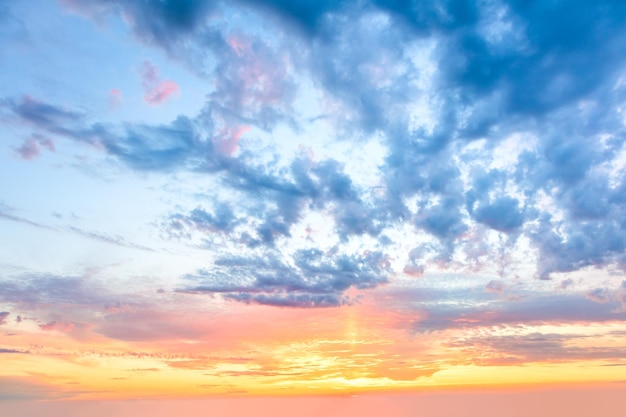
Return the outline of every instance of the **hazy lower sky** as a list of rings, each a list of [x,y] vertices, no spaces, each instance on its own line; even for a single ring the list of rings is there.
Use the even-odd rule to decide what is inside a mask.
[[[305,404],[343,414],[398,407],[393,415],[454,415],[450,404],[512,403],[526,404],[524,394],[553,406],[567,397],[623,394],[626,358],[626,3],[617,1],[289,0],[7,0],[0,3],[0,403],[14,415],[31,415],[44,401],[51,415],[67,415],[66,404],[116,407],[131,400],[158,400],[203,409],[197,401],[220,398],[230,415],[247,414],[264,401],[285,412]],[[588,415],[575,406],[561,415]]]

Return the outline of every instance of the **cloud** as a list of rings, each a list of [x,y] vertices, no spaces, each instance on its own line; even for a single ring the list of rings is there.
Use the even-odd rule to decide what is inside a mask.
[[[25,354],[31,353],[29,351],[13,349],[10,349],[0,348],[0,354],[10,354],[14,353]]]
[[[322,30],[324,17],[333,12],[341,8],[345,2],[341,0],[326,0],[316,1],[306,0],[301,2],[295,3],[283,0],[274,0],[254,1],[244,0],[244,3],[249,3],[252,7],[256,7],[264,11],[275,14],[288,21],[308,35],[315,34]]]
[[[11,221],[26,224],[38,228],[50,230],[56,230],[49,226],[36,222],[30,220],[22,217],[11,214],[11,210],[4,211],[0,206],[0,218]]]
[[[149,61],[145,61],[142,66],[141,71],[142,81],[142,85],[144,89],[144,101],[150,104],[158,105],[167,101],[170,97],[179,93],[179,87],[176,82],[169,80],[162,80],[159,75],[159,71],[157,67]]]
[[[222,294],[225,298],[246,303],[296,307],[327,307],[348,304],[354,301],[344,296],[344,292],[351,288],[361,290],[375,287],[387,283],[390,265],[383,253],[367,253],[360,255],[326,254],[316,249],[296,251],[289,264],[283,263],[279,257],[270,253],[264,258],[219,258],[211,269],[204,269],[188,276],[196,284],[180,289],[184,292],[215,294]]]
[[[413,325],[414,330],[420,332],[429,332],[453,328],[468,328],[523,324],[527,325],[552,323],[609,322],[619,320],[623,320],[626,316],[624,312],[616,311],[614,303],[599,303],[592,301],[581,295],[541,295],[535,294],[534,297],[527,296],[517,300],[505,300],[493,301],[482,306],[471,303],[463,307],[448,307],[444,305],[423,309],[424,318],[417,320]],[[460,297],[460,293],[456,295],[448,295],[454,297]]]
[[[492,280],[485,286],[484,291],[490,293],[495,293],[501,296],[505,290],[505,286],[503,282],[494,280]]]
[[[7,317],[11,314],[8,312],[0,312],[0,325],[2,325],[6,324]]]
[[[0,204],[0,219],[3,219],[32,226],[37,228],[55,231],[62,231],[67,232],[93,240],[123,247],[132,248],[147,251],[153,251],[153,249],[130,242],[118,235],[112,235],[104,234],[92,231],[87,231],[74,226],[69,226],[62,228],[53,227],[11,214],[12,210],[10,208],[4,209]]]
[[[218,140],[220,145],[220,149],[224,154],[228,155],[232,155],[237,150],[239,141],[242,135],[249,131],[251,127],[244,126],[231,130],[225,131],[223,135]]]
[[[25,160],[33,159],[39,156],[40,152],[39,147],[36,140],[31,138],[25,141],[22,146],[16,149],[16,151],[22,159],[27,159]]]
[[[82,113],[64,109],[44,102],[27,95],[16,99],[5,99],[2,104],[7,107],[24,120],[29,122],[36,126],[47,128],[54,132],[61,134],[68,133],[62,126],[68,123],[72,123],[76,120],[82,118]]]
[[[26,97],[5,99],[2,106],[38,129],[100,147],[132,170],[170,173],[179,170],[217,174],[220,186],[246,200],[246,207],[232,207],[232,218],[250,218],[248,226],[223,221],[219,214],[200,208],[173,213],[166,228],[172,236],[204,235],[208,240],[217,229],[229,242],[245,242],[248,249],[269,248],[294,237],[293,228],[311,211],[332,217],[333,231],[342,245],[354,238],[377,238],[370,249],[378,250],[386,231],[403,228],[411,234],[430,237],[429,250],[415,252],[406,271],[419,274],[430,263],[464,262],[468,267],[506,263],[504,252],[520,242],[528,242],[536,254],[535,276],[541,279],[591,266],[624,268],[626,180],[621,160],[623,119],[618,110],[626,97],[626,89],[618,83],[626,58],[618,52],[626,46],[625,7],[609,2],[538,5],[494,1],[479,4],[439,1],[423,4],[371,1],[354,4],[338,1],[306,2],[296,5],[283,1],[237,2],[228,7],[244,7],[256,22],[273,22],[273,37],[262,31],[229,28],[210,17],[231,11],[220,2],[188,2],[91,1],[86,3],[66,2],[67,6],[94,18],[103,14],[121,15],[141,41],[163,48],[174,58],[189,64],[213,83],[203,110],[196,116],[181,115],[169,123],[107,125],[87,122],[86,114]],[[289,126],[295,132],[307,125],[295,105],[304,85],[313,86],[319,98],[320,117],[334,133],[328,140],[358,148],[365,138],[376,138],[386,152],[377,170],[379,193],[359,186],[359,171],[346,169],[347,155],[330,155],[318,160],[299,156],[291,160],[277,152],[265,159],[237,146],[247,127],[272,134],[277,127]],[[145,62],[141,73],[150,101],[163,102],[175,89],[164,83],[153,63]],[[503,250],[495,250],[495,236],[503,236]]]
[[[610,301],[609,294],[607,290],[603,288],[597,288],[595,289],[590,291],[586,294],[586,298],[597,303],[604,304],[604,303],[608,303]]]
[[[462,341],[448,343],[448,346],[463,350],[467,355],[474,355],[471,362],[476,365],[506,365],[518,363],[553,361],[598,360],[620,360],[626,352],[623,347],[579,347],[571,344],[579,340],[594,337],[581,334],[560,334],[533,333],[525,335],[490,336],[466,338]]]
[[[96,20],[101,20],[109,14],[125,17],[136,35],[147,43],[158,45],[171,50],[175,49],[184,38],[192,34],[205,20],[212,8],[212,2],[201,0],[171,0],[155,3],[146,3],[134,0],[127,1],[121,0],[108,1],[96,0],[83,1],[69,0],[63,0],[62,4],[69,10]]]
[[[73,322],[65,321],[54,321],[43,324],[40,324],[39,327],[41,330],[48,331],[56,331],[64,333],[69,333],[74,329],[75,325]]]
[[[109,92],[108,96],[109,108],[112,109],[118,108],[122,103],[123,99],[123,95],[121,90],[117,88],[112,88]]]
[[[214,213],[210,213],[201,207],[197,207],[187,215],[177,214],[170,216],[169,221],[165,224],[166,230],[171,236],[183,237],[190,237],[191,231],[198,231],[202,233],[207,234],[214,232],[223,232],[230,233],[239,222],[236,218],[231,207],[227,204],[223,203],[218,203],[214,209]]]
[[[411,276],[415,277],[419,277],[423,276],[424,272],[424,266],[422,265],[408,264],[403,268],[403,272],[408,275]]]
[[[118,246],[142,250],[145,251],[154,251],[151,248],[126,241],[124,238],[118,235],[112,235],[104,234],[92,231],[87,231],[74,226],[70,226],[65,229],[78,235],[94,240]]]
[[[89,289],[83,280],[79,277],[68,277],[44,274],[28,274],[20,276],[19,280],[5,280],[0,282],[0,298],[3,302],[28,306],[42,305],[47,304],[59,305],[68,304],[82,304],[97,305],[102,303],[102,299]]]
[[[15,150],[22,159],[28,160],[36,158],[40,156],[40,147],[43,147],[53,152],[55,151],[55,147],[54,142],[50,139],[36,134],[31,137],[25,140],[23,144]]]
[[[476,221],[483,223],[496,230],[504,232],[512,232],[524,224],[524,218],[519,206],[519,201],[509,197],[501,197],[492,203],[480,206],[474,211]]]
[[[0,378],[0,399],[5,401],[18,400],[58,399],[72,396],[72,393],[66,393],[60,392],[58,387],[53,385],[35,381],[29,377],[4,376]]]

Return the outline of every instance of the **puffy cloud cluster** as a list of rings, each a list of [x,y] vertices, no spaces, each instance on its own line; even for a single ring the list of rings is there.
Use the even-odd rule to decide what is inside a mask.
[[[246,254],[239,257],[219,257],[212,267],[191,275],[200,282],[182,290],[222,294],[228,299],[274,305],[311,306],[340,305],[347,288],[369,288],[387,282],[394,268],[379,265],[389,247],[403,251],[405,274],[419,277],[433,265],[474,264],[477,258],[496,264],[517,245],[526,244],[535,252],[535,276],[547,280],[555,273],[575,271],[588,266],[625,268],[626,260],[626,181],[623,104],[626,100],[625,72],[626,7],[611,1],[536,2],[512,1],[356,2],[328,1],[173,1],[147,2],[128,0],[78,2],[65,0],[67,7],[94,19],[109,14],[122,15],[140,41],[163,49],[213,83],[203,110],[197,115],[179,115],[172,123],[110,125],[91,120],[88,115],[28,97],[3,99],[2,112],[31,124],[39,134],[65,137],[99,147],[131,169],[164,173],[186,170],[211,176],[219,187],[231,193],[228,198],[174,213],[162,223],[167,235],[182,238],[199,235],[209,242],[217,235]],[[310,119],[296,104],[306,85],[313,86],[321,110],[317,117],[332,128],[332,136],[319,139],[349,145],[354,154],[366,140],[377,139],[386,151],[376,172],[379,184],[363,188],[359,170],[346,168],[352,155],[289,158],[276,152],[265,160],[237,145],[252,128],[273,136],[284,125],[295,134],[309,127]],[[316,249],[295,239],[294,229],[305,225],[308,214],[317,213],[332,224],[335,240]],[[159,103],[175,90],[158,78],[154,67],[145,64],[146,96]],[[242,7],[259,25],[232,31],[218,17]],[[399,231],[411,233],[403,239],[416,242],[413,247],[395,246]],[[27,142],[20,152],[25,159],[35,154]],[[364,256],[347,247],[357,241]],[[336,245],[338,253],[321,256]],[[486,289],[502,293],[496,283]]]

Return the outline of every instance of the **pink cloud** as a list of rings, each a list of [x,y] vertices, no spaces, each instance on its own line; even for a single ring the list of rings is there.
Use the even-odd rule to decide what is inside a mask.
[[[408,264],[404,267],[403,272],[406,274],[413,277],[422,277],[424,273],[424,267],[421,265],[419,265]]]
[[[34,135],[29,138],[25,140],[21,147],[14,149],[22,159],[33,159],[37,157],[41,154],[40,146],[45,148],[51,152],[55,152],[54,142],[50,139],[40,135]]]
[[[23,144],[18,148],[16,148],[16,151],[21,158],[27,160],[33,159],[40,156],[40,147],[43,147],[53,152],[55,151],[55,147],[54,143],[51,139],[44,137],[40,135],[33,135],[33,136],[25,140]]]
[[[268,45],[261,41],[242,34],[236,34],[229,37],[227,41],[233,53],[217,79],[215,96],[229,107],[234,108],[255,114],[270,106],[284,106],[291,102],[294,88],[290,81],[290,63],[288,58],[271,49]]]
[[[157,67],[149,61],[145,61],[141,69],[142,83],[144,90],[144,99],[147,103],[156,105],[161,104],[168,100],[170,97],[179,93],[179,87],[177,83],[171,80],[162,80],[159,75],[159,71]]]
[[[165,80],[160,82],[153,88],[147,91],[144,97],[145,101],[151,104],[160,104],[166,101],[171,96],[178,93],[179,87],[177,83],[169,80]]]
[[[41,330],[48,331],[58,331],[64,333],[68,333],[74,329],[74,323],[66,321],[53,321],[44,324],[40,324],[39,327]]]
[[[243,134],[250,130],[250,127],[246,126],[242,126],[233,130],[229,129],[223,134],[221,139],[220,146],[221,149],[224,154],[231,155],[236,151],[238,147],[238,143],[240,139]]]
[[[488,293],[495,293],[501,296],[505,290],[505,286],[503,282],[495,280],[491,280],[484,288],[484,291]]]
[[[40,151],[39,146],[37,142],[34,138],[29,138],[24,142],[22,146],[16,149],[16,151],[22,159],[28,160],[36,158],[40,155]]]
[[[6,323],[6,318],[11,314],[8,312],[0,312],[0,325],[2,325]]]
[[[121,105],[123,97],[121,90],[117,89],[118,88],[114,88],[109,91],[109,106],[111,109],[119,107]]]

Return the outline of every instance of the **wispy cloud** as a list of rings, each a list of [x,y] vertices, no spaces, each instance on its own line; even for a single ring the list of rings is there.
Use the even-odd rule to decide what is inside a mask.
[[[44,137],[40,135],[33,135],[33,136],[25,140],[21,147],[16,148],[17,154],[23,159],[28,160],[36,158],[40,156],[42,146],[52,152],[56,151],[54,143],[51,139]]]
[[[145,94],[144,99],[147,103],[157,105],[164,103],[173,96],[179,94],[179,87],[177,83],[171,80],[164,80],[160,78],[159,71],[155,65],[148,61],[143,63],[141,70],[142,84]]]
[[[114,88],[109,91],[108,98],[109,108],[114,109],[122,105],[123,99],[123,94],[121,90],[117,88]]]

